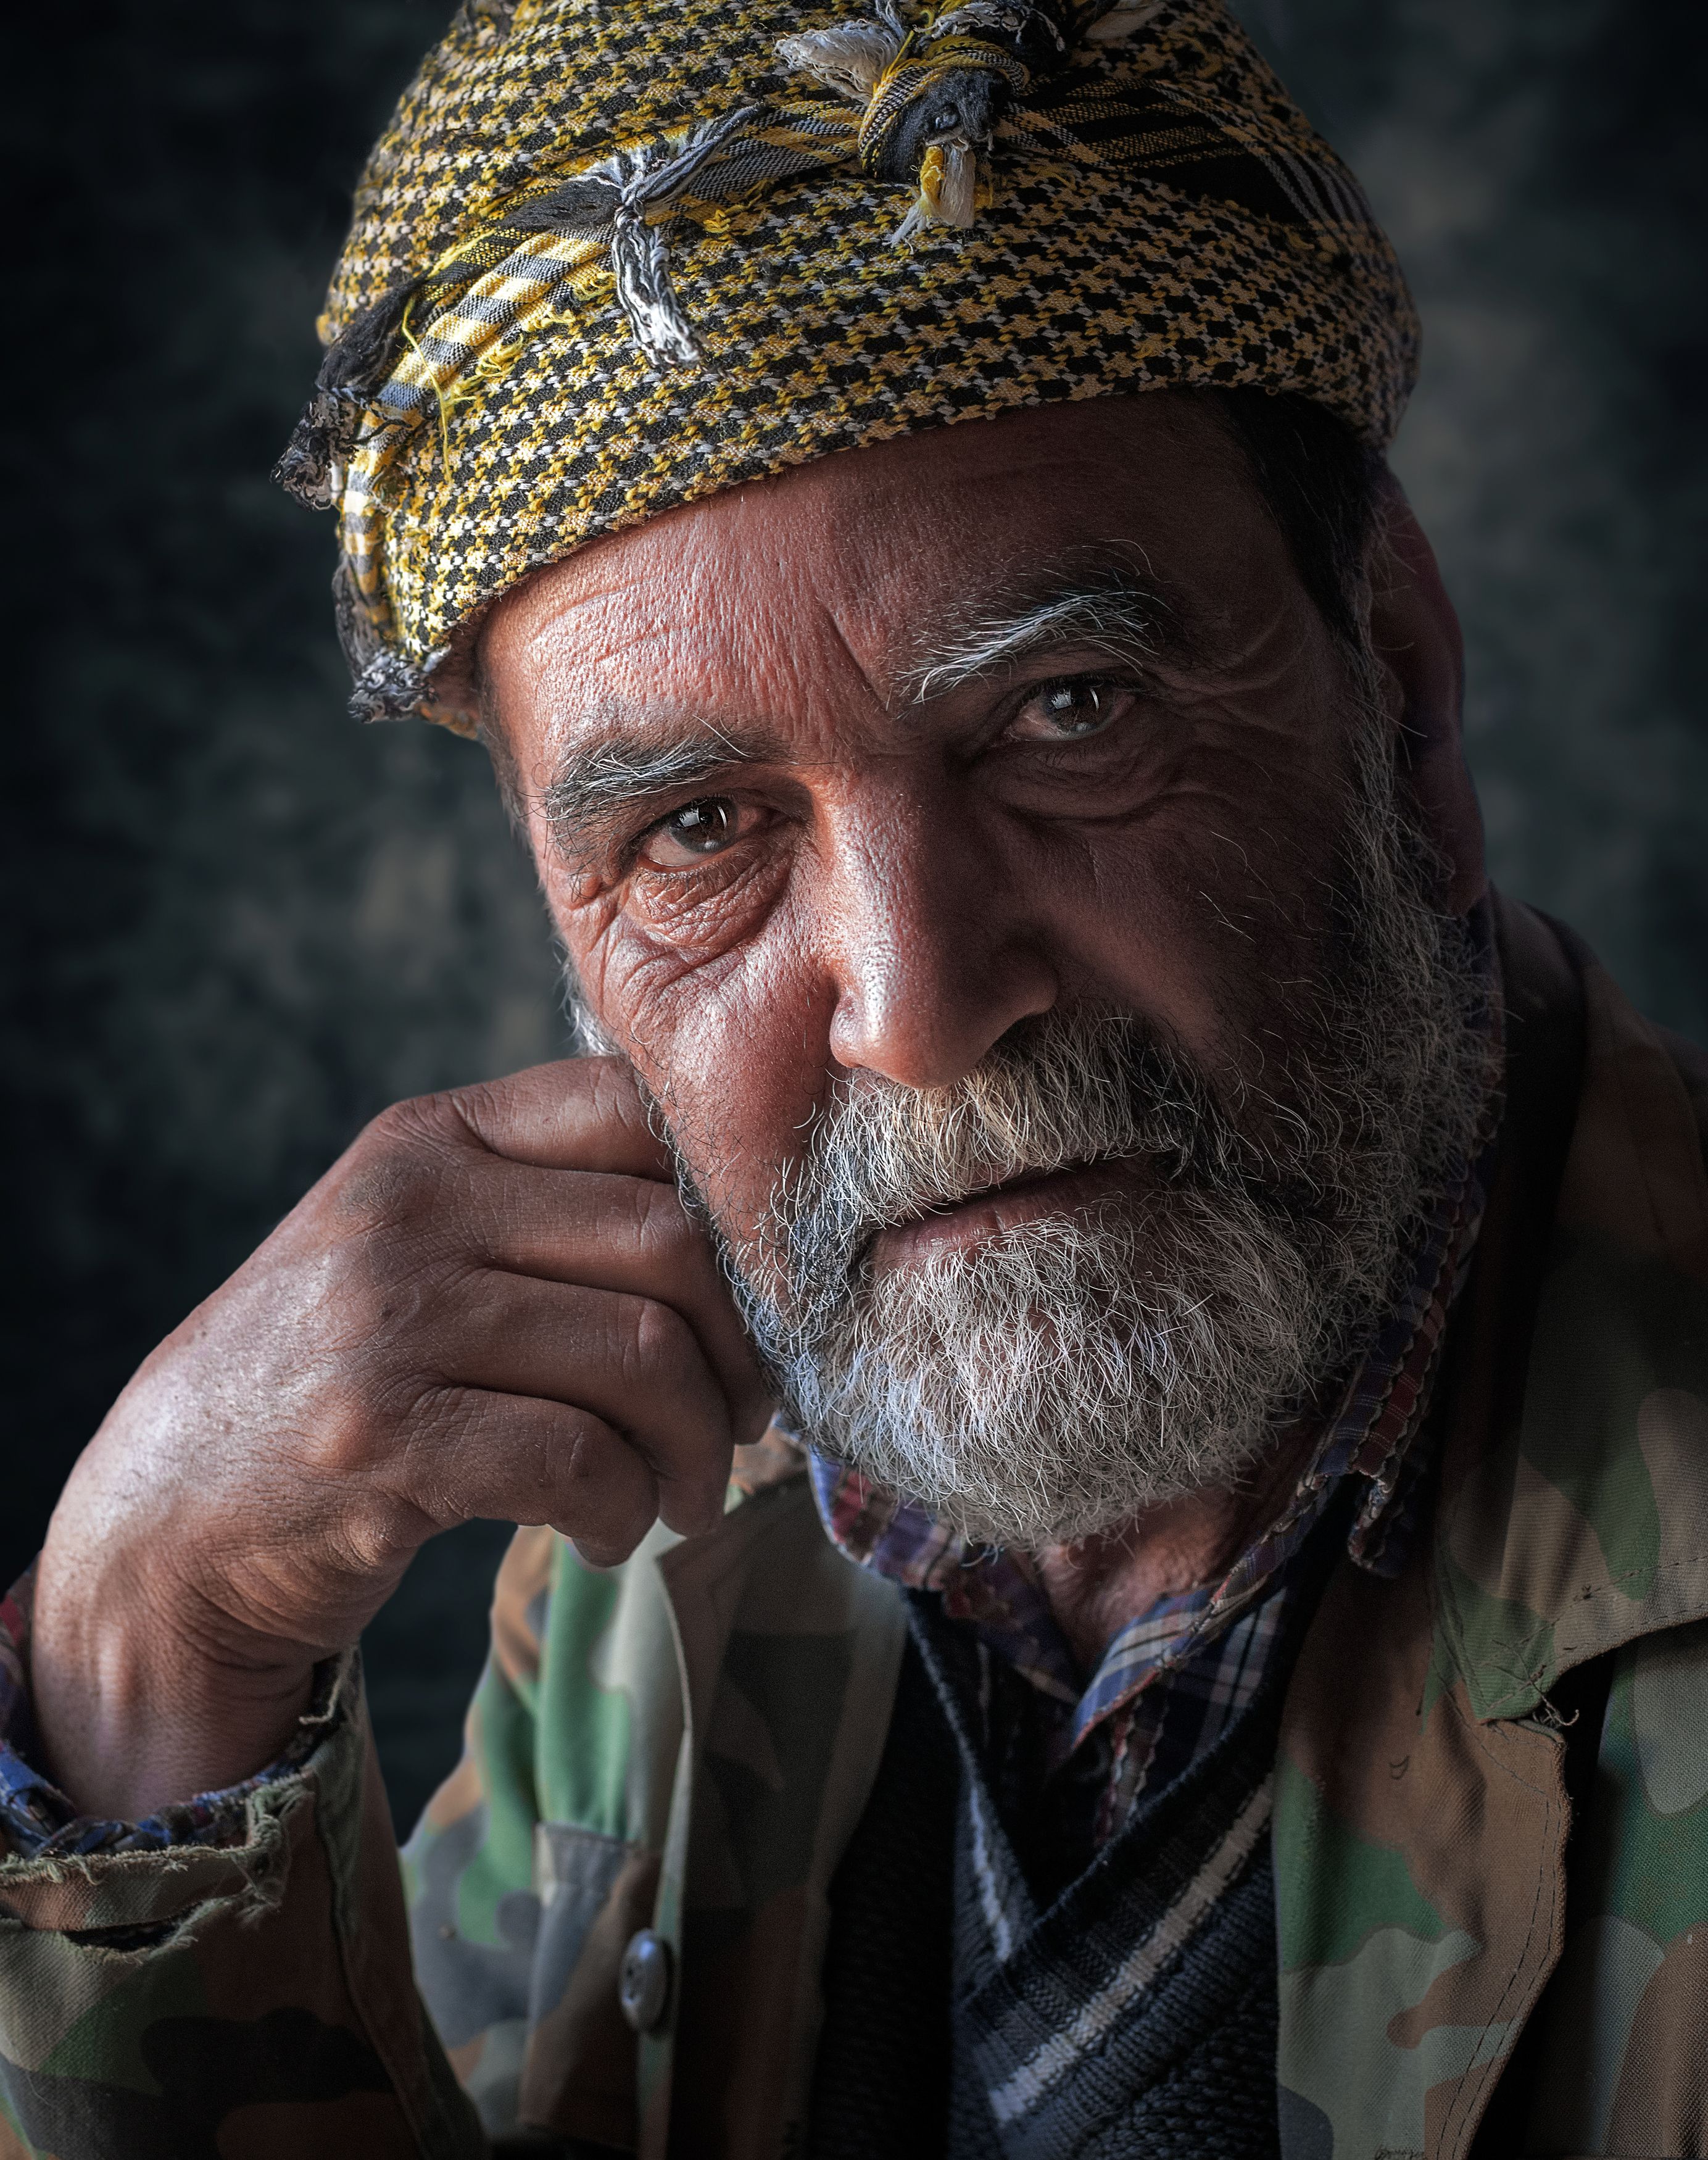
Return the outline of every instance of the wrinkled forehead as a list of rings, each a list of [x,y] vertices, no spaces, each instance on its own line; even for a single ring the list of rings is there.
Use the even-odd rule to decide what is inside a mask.
[[[1197,399],[1157,394],[1042,408],[849,452],[730,491],[582,548],[507,595],[487,620],[481,642],[482,673],[511,698],[525,685],[550,684],[594,720],[605,698],[688,700],[790,671],[853,670],[885,704],[916,696],[938,660],[993,624],[1102,585],[1152,600],[1158,652],[1204,650],[1214,620],[1272,600],[1288,579],[1287,555],[1233,443]]]

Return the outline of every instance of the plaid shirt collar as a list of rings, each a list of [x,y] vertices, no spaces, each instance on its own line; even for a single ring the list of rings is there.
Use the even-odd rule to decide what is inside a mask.
[[[828,1536],[849,1558],[909,1588],[941,1593],[946,1617],[963,1621],[1039,1690],[1072,1711],[1071,1746],[1076,1747],[1163,1675],[1176,1672],[1250,1612],[1275,1585],[1337,1495],[1350,1484],[1347,1550],[1353,1562],[1378,1576],[1397,1576],[1409,1548],[1425,1462],[1418,1442],[1451,1311],[1467,1276],[1487,1200],[1503,1100],[1498,1085],[1490,1092],[1472,1154],[1448,1179],[1441,1200],[1420,1229],[1404,1288],[1330,1414],[1286,1506],[1217,1582],[1160,1600],[1116,1632],[1088,1686],[1025,1555],[973,1545],[916,1503],[898,1498],[837,1460],[813,1453],[809,1464],[815,1498]],[[1487,979],[1486,1027],[1498,1044],[1501,1031],[1498,969],[1487,909],[1479,910]]]

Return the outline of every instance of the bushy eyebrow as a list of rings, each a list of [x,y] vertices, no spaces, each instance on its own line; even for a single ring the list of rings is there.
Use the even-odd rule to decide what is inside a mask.
[[[913,704],[925,704],[1053,646],[1077,644],[1098,647],[1113,658],[1134,664],[1151,660],[1182,642],[1173,612],[1158,592],[1125,574],[1058,592],[1010,610],[982,615],[921,653],[906,678]]]
[[[663,742],[615,735],[568,750],[540,799],[544,818],[559,846],[572,855],[582,851],[617,818],[648,797],[694,786],[734,766],[776,758],[780,748],[768,735],[739,740],[720,730],[703,726]]]

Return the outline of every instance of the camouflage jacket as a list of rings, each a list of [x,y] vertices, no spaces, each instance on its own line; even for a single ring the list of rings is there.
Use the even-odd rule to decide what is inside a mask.
[[[490,1664],[470,1711],[466,1752],[397,1867],[352,1662],[306,1762],[252,1794],[236,1841],[65,1861],[0,1856],[0,2152],[83,2160],[318,2153],[459,2159],[529,2145],[521,2126],[653,2155],[771,2160],[797,2152],[815,2053],[828,1882],[865,1801],[885,1731],[906,1626],[898,1591],[835,1553],[787,1451],[748,1451],[721,1531],[686,1545],[658,1531],[622,1570],[592,1574],[549,1532],[520,1532],[499,1577]],[[1445,1450],[1434,1522],[1394,1581],[1343,1565],[1329,1585],[1290,1684],[1275,1785],[1282,2137],[1286,2160],[1540,2154],[1708,2157],[1708,1076],[1700,1058],[1640,1020],[1583,949],[1523,909],[1501,910],[1511,1050],[1507,1139],[1472,1281],[1456,1315],[1437,1402]],[[644,1928],[665,1943],[671,1982],[657,2022],[637,2038],[618,2007],[624,1947]]]

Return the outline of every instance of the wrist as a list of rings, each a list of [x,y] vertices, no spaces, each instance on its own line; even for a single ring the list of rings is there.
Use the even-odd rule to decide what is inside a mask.
[[[29,1643],[29,1679],[42,1768],[82,1814],[105,1820],[142,1820],[163,1806],[243,1781],[267,1767],[286,1747],[310,1700],[318,1654],[310,1648],[252,1637],[185,1599],[170,1601],[164,1611],[132,1581],[126,1592],[89,1597],[64,1578],[45,1551],[38,1580]]]

